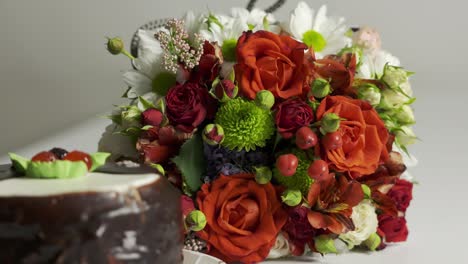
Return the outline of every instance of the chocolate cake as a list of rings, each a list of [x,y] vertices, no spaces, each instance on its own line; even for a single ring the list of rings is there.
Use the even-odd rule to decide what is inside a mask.
[[[91,173],[83,177],[72,179],[33,179],[18,177],[10,177],[11,172],[4,172],[0,180],[0,263],[6,264],[15,263],[160,263],[182,263],[182,244],[183,236],[179,203],[179,193],[165,178],[153,173],[132,173],[130,168],[125,174]],[[114,172],[121,173],[117,168]]]

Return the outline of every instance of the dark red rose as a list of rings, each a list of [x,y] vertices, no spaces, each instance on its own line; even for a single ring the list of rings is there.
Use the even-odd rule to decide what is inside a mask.
[[[167,116],[171,124],[175,126],[178,129],[184,132],[190,133],[206,119],[213,119],[216,109],[216,100],[209,95],[208,90],[195,83],[186,83],[184,84],[180,84],[173,87],[169,90],[166,96],[166,102]]]
[[[142,118],[142,123],[144,126],[149,125],[154,126],[158,126],[162,123],[163,119],[163,115],[160,110],[155,109],[151,108],[144,111],[141,116]]]
[[[293,246],[292,249],[292,254],[298,256],[303,255],[307,243],[312,241],[315,235],[316,231],[310,224],[307,217],[308,209],[302,206],[296,206],[298,207],[291,208],[287,211],[288,215],[288,219],[286,223],[283,227],[283,231],[287,233],[288,239]]]
[[[392,188],[387,195],[395,202],[398,210],[404,212],[406,212],[406,210],[409,206],[412,199],[412,194],[413,184],[410,182],[405,180],[399,179],[398,179],[395,184]]]
[[[310,123],[314,121],[314,116],[312,108],[308,104],[299,98],[289,99],[290,100],[285,101],[278,105],[275,120],[279,133],[285,138],[291,138],[299,128],[309,125]]]
[[[408,231],[406,219],[403,217],[394,217],[387,215],[381,215],[378,217],[379,223],[379,228],[385,235],[385,242],[403,242],[407,240],[408,235],[409,231]]]

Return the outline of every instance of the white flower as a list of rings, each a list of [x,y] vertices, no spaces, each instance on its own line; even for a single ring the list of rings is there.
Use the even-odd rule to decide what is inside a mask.
[[[289,23],[285,26],[285,30],[289,32],[293,37],[303,42],[309,46],[313,46],[317,58],[321,58],[326,55],[338,53],[341,49],[351,45],[351,39],[345,35],[347,34],[348,28],[344,23],[344,18],[339,18],[327,17],[327,7],[325,6],[320,7],[316,14],[314,10],[309,7],[305,2],[299,2],[299,3],[295,10],[291,13]]]
[[[340,239],[335,239],[334,241],[334,245],[338,254],[347,253],[349,250],[348,245]]]
[[[403,146],[411,145],[412,144],[416,143],[417,139],[417,138],[414,132],[410,127],[406,126],[402,126],[395,134],[397,143]]]
[[[105,131],[102,135],[98,145],[98,149],[99,151],[111,153],[110,160],[115,160],[121,157],[125,157],[133,159],[138,159],[138,154],[136,150],[136,146],[130,137],[118,134],[116,134],[121,128],[116,124],[112,124],[107,126]]]
[[[361,64],[357,72],[356,77],[366,79],[378,79],[383,75],[385,66],[388,65],[396,66],[400,66],[400,62],[399,59],[388,52],[384,50],[380,50],[373,53],[369,53],[363,54],[361,60]]]
[[[413,91],[409,82],[407,82],[399,86],[400,90],[398,90],[386,89],[382,91],[382,96],[381,100],[380,107],[391,110],[398,109],[412,100]]]
[[[154,79],[161,73],[164,71],[162,64],[162,57],[163,51],[158,40],[154,38],[155,31],[139,30],[137,33],[140,39],[138,49],[138,58],[134,59],[133,63],[136,69],[127,71],[123,75],[124,81],[130,88],[127,93],[127,98],[135,98],[152,91]]]
[[[354,207],[352,213],[351,218],[355,226],[355,230],[347,232],[347,233],[340,235],[340,239],[341,239],[347,242],[350,248],[359,245],[367,239],[374,233],[377,231],[378,223],[377,215],[375,211],[376,210],[371,201],[365,198],[361,203]]]
[[[404,173],[400,176],[400,178],[411,182],[415,179],[409,171],[411,167],[412,169],[418,165],[418,160],[415,156],[410,153],[403,153],[406,151],[403,151],[395,142],[393,145],[393,150],[400,152],[403,159],[403,162],[407,168]]]
[[[285,237],[284,235],[280,233],[277,237],[275,243],[272,248],[271,247],[268,257],[267,255],[267,259],[275,259],[290,255],[290,247],[289,242]]]
[[[379,104],[381,100],[381,93],[379,89],[379,88],[370,85],[368,86],[364,86],[359,88],[358,91],[358,98],[362,100],[368,101],[371,105],[375,107],[375,106],[379,105]]]
[[[279,32],[279,27],[270,24],[275,22],[273,15],[258,9],[254,9],[250,12],[243,8],[233,8],[231,11],[231,16],[216,14],[210,14],[204,17],[205,23],[201,26],[200,33],[203,38],[211,42],[217,42],[220,47],[227,41],[235,43],[244,31],[250,30],[254,31],[263,30],[267,30]],[[265,28],[265,24],[268,24],[267,28]]]

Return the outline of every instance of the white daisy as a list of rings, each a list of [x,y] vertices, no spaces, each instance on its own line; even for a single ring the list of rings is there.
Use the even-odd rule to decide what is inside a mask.
[[[129,70],[123,74],[124,81],[130,88],[127,92],[127,97],[132,99],[150,92],[153,90],[153,81],[164,72],[162,65],[162,57],[163,51],[158,40],[156,40],[154,36],[155,32],[146,30],[139,30],[137,33],[140,39],[138,49],[138,57],[132,61],[136,69]]]
[[[321,6],[317,12],[317,13],[304,2],[300,2],[296,8],[291,14],[289,24],[285,25],[285,30],[289,32],[292,36],[308,45],[313,47],[317,58],[321,58],[326,55],[338,53],[341,49],[351,45],[351,39],[346,34],[349,28],[344,23],[344,18],[327,17],[327,6]]]
[[[361,60],[361,64],[359,68],[356,76],[359,78],[368,79],[374,79],[380,78],[383,74],[386,63],[392,66],[400,66],[400,62],[399,59],[388,52],[384,50],[379,50],[371,54],[372,53],[363,54]]]

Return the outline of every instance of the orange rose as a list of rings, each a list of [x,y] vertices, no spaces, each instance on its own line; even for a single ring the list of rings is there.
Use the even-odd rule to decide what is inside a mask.
[[[198,233],[199,237],[207,241],[209,254],[229,262],[256,263],[265,259],[274,243],[279,232],[286,221],[287,215],[282,208],[275,189],[271,183],[263,185],[257,184],[252,174],[239,174],[231,176],[222,175],[210,184],[204,184],[198,193],[197,202],[200,210],[206,215],[207,223],[206,227]]]
[[[341,172],[348,172],[351,178],[359,178],[360,176],[374,173],[379,165],[383,162],[388,159],[388,152],[386,146],[389,137],[389,133],[379,115],[371,105],[364,101],[341,96],[329,96],[322,101],[316,112],[318,121],[327,113],[335,113],[345,120],[341,122],[339,130],[343,140],[343,146],[334,150],[324,150],[326,158],[334,169]]]
[[[237,63],[235,66],[235,72],[239,87],[243,95],[251,99],[255,98],[257,92],[263,90],[269,90],[277,97],[285,99],[303,94],[304,89],[308,89],[306,82],[309,75],[310,68],[306,62],[307,61],[305,53],[307,46],[304,44],[295,40],[288,36],[279,35],[265,31],[258,31],[254,33],[245,31],[239,39],[237,46]]]

